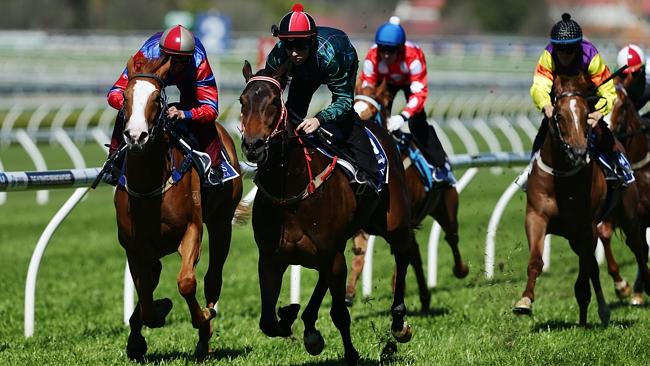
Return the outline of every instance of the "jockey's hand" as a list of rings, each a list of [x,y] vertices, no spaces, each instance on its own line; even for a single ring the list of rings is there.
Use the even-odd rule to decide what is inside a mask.
[[[593,128],[594,128],[603,117],[603,114],[599,111],[595,111],[588,114],[588,118],[587,121],[589,125]]]
[[[405,122],[405,119],[403,115],[399,114],[398,115],[394,115],[389,118],[387,122],[387,128],[389,132],[392,132],[397,130],[400,129]]]
[[[308,134],[313,132],[317,130],[320,126],[320,123],[318,119],[314,117],[310,118],[307,118],[302,121],[297,127],[298,130],[301,130]]]
[[[176,107],[172,106],[173,107],[169,107],[167,111],[167,117],[171,119],[175,119],[180,120],[184,119],[185,117],[184,111],[180,110],[179,111]]]
[[[551,119],[553,115],[553,109],[554,109],[552,104],[548,104],[544,106],[543,106],[542,110],[544,115],[547,119]]]

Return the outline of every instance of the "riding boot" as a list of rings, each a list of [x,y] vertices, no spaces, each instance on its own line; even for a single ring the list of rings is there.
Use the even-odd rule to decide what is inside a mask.
[[[596,145],[601,152],[598,159],[604,171],[606,180],[615,188],[622,187],[627,187],[627,185],[635,180],[631,166],[625,155],[618,146],[612,132],[602,119],[599,123],[599,134]]]
[[[434,128],[427,122],[425,112],[420,112],[411,117],[408,122],[410,130],[412,134],[417,147],[419,148],[427,160],[435,167],[444,167],[447,157],[445,152]]]
[[[351,128],[346,140],[346,150],[357,165],[358,168],[354,180],[358,183],[368,186],[375,193],[378,189],[378,165],[374,151],[364,127],[356,119],[350,122]]]
[[[122,110],[120,110],[117,115],[111,136],[111,140],[107,159],[102,170],[103,175],[101,179],[106,183],[115,186],[117,185],[119,177],[121,174],[121,166],[123,161],[121,156],[117,156],[120,147],[123,141],[124,121],[124,115]]]
[[[537,133],[534,140],[532,147],[531,157],[535,155],[541,148],[544,142],[546,135],[548,131],[548,120],[547,118],[543,118]]]

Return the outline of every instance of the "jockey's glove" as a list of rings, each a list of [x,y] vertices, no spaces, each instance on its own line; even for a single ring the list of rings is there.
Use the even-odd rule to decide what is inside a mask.
[[[403,114],[397,114],[399,115],[394,115],[389,118],[387,122],[387,127],[388,131],[392,132],[397,130],[401,128],[404,124],[406,121],[406,119]]]

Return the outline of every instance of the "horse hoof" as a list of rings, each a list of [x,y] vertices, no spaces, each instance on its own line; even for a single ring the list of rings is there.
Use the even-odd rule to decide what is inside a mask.
[[[318,330],[307,333],[306,331],[303,339],[305,348],[310,355],[314,356],[318,355],[323,351],[325,344],[324,340],[321,334]]]
[[[203,361],[209,354],[211,350],[210,349],[208,342],[205,342],[199,341],[196,346],[194,354],[195,359],[199,362]]]
[[[279,319],[278,325],[279,331],[279,335],[283,337],[287,337],[291,336],[292,332],[291,328],[293,324],[297,317],[300,308],[300,304],[291,304],[284,307],[280,307],[278,310],[278,315]]]
[[[622,300],[630,297],[632,291],[628,283],[624,280],[614,284],[615,288],[615,293],[619,300]]]
[[[404,323],[403,328],[399,331],[392,330],[392,334],[395,339],[399,342],[402,343],[406,343],[410,341],[412,337],[413,333],[412,329],[405,320]]]
[[[461,279],[465,278],[468,274],[469,273],[469,269],[467,265],[464,263],[462,263],[458,266],[454,266],[452,269],[453,274],[456,278]]]
[[[144,338],[141,334],[135,334],[131,333],[128,338],[126,350],[127,356],[130,359],[134,360],[138,360],[142,358],[146,354],[147,350],[147,344]]]
[[[530,298],[526,297],[522,297],[515,305],[513,309],[513,313],[517,315],[532,315],[532,301]]]
[[[644,301],[643,294],[641,293],[634,293],[631,298],[630,301],[630,305],[635,306],[642,306],[644,305]]]
[[[354,295],[346,294],[345,297],[345,303],[347,307],[352,307],[354,303]]]
[[[168,298],[162,298],[164,299],[155,300],[153,304],[155,311],[155,319],[145,324],[150,328],[159,328],[164,326],[166,321],[166,317],[172,309],[173,305],[172,301]]]

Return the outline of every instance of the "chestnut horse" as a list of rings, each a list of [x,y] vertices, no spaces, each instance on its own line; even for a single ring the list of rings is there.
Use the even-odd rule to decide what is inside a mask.
[[[617,100],[611,113],[610,121],[612,130],[625,149],[633,169],[639,196],[636,213],[640,226],[640,236],[643,249],[647,252],[647,245],[645,232],[650,225],[650,163],[650,141],[647,134],[647,127],[643,126],[641,118],[626,91],[633,79],[633,75],[629,72],[624,78],[618,77],[614,79],[616,84]],[[629,297],[631,292],[629,285],[621,276],[619,272],[619,267],[611,251],[611,238],[614,227],[617,223],[615,217],[609,217],[598,226],[600,239],[603,243],[609,272],[615,283],[615,289],[617,296],[621,299]],[[643,305],[643,278],[637,274],[633,294],[629,302],[633,305]]]
[[[588,305],[591,299],[590,279],[596,293],[599,317],[606,326],[609,321],[609,308],[604,298],[599,278],[599,269],[594,254],[598,237],[596,225],[605,213],[607,187],[603,172],[591,156],[588,141],[591,130],[587,122],[587,115],[592,110],[595,97],[593,93],[594,85],[587,76],[581,74],[577,77],[556,76],[553,85],[555,99],[553,116],[548,122],[548,131],[542,148],[536,156],[528,181],[525,227],[530,249],[527,284],[522,296],[513,309],[516,314],[531,314],[536,280],[541,273],[543,265],[542,255],[545,235],[551,233],[567,238],[572,249],[579,256],[579,274],[573,289],[579,306],[579,325],[586,325]],[[621,219],[621,224],[628,237],[627,242],[637,255],[639,270],[644,269],[646,277],[649,273],[644,260],[640,256],[640,244],[638,224],[634,217],[634,200],[637,194],[636,187],[632,182],[622,194],[616,191],[618,205],[615,209],[622,213],[616,216]]]
[[[404,283],[413,233],[409,222],[410,207],[405,186],[404,172],[399,161],[395,146],[385,131],[374,127],[370,128],[380,141],[388,157],[389,183],[378,194],[355,194],[345,174],[335,166],[336,162],[305,143],[304,136],[297,135],[282,98],[283,89],[287,82],[288,64],[283,64],[273,75],[262,69],[254,76],[249,63],[245,62],[242,72],[247,83],[240,97],[242,122],[242,150],[249,161],[257,163],[256,183],[259,189],[253,204],[252,223],[259,254],[258,269],[262,303],[259,327],[269,337],[291,336],[291,325],[297,315],[298,305],[290,305],[279,310],[279,322],[275,311],[284,272],[290,264],[298,264],[318,271],[318,280],[311,297],[301,317],[304,323],[304,346],[311,355],[318,355],[324,347],[324,340],[315,325],[319,308],[328,288],[332,298],[330,314],[342,337],[346,363],[352,365],[358,363],[359,355],[352,343],[350,332],[351,319],[345,301],[346,262],[344,252],[347,240],[360,229],[383,236],[391,246],[397,268],[396,287],[391,308],[393,336],[400,342],[408,342],[413,334],[405,320]]]
[[[469,268],[463,261],[459,250],[458,221],[457,217],[459,204],[459,197],[458,192],[454,186],[435,187],[427,192],[417,169],[410,159],[408,151],[401,151],[401,157],[405,172],[408,192],[412,208],[411,225],[416,228],[427,215],[436,220],[441,226],[445,234],[445,238],[452,251],[454,262],[452,272],[456,278],[462,279],[468,275]],[[362,87],[358,79],[355,92],[355,109],[363,121],[374,121],[385,128],[388,115],[395,95],[389,91],[385,80],[377,87],[372,86]],[[360,232],[353,238],[354,244],[353,248],[354,256],[346,290],[346,303],[351,307],[355,296],[358,278],[364,267],[368,237],[366,233]],[[422,312],[429,311],[430,295],[425,276],[419,247],[416,242],[411,248],[410,264],[413,267],[418,286]]]
[[[145,60],[142,65],[131,58],[127,65],[129,81],[124,93],[125,139],[127,147],[123,171],[125,180],[117,187],[114,198],[118,228],[118,238],[126,253],[130,270],[138,295],[138,302],[129,321],[131,331],[127,342],[127,356],[135,360],[143,357],[147,350],[147,344],[141,333],[143,325],[153,328],[162,327],[172,306],[170,299],[153,300],[153,293],[159,281],[162,257],[177,252],[181,255],[181,268],[177,278],[179,292],[185,298],[191,315],[192,325],[199,330],[199,338],[194,355],[200,360],[208,354],[212,329],[211,320],[216,314],[214,307],[220,296],[223,266],[229,250],[231,235],[231,222],[242,192],[242,182],[240,177],[225,183],[220,187],[202,188],[197,168],[191,167],[177,183],[172,183],[171,173],[174,165],[179,167],[184,158],[183,152],[171,140],[167,131],[165,86],[163,81],[170,67],[170,59]],[[205,278],[206,308],[201,308],[196,298],[196,282],[195,268],[200,256],[203,222],[207,226],[209,237],[209,266]],[[217,125],[220,138],[231,159],[235,169],[239,169],[233,142],[223,127]]]

